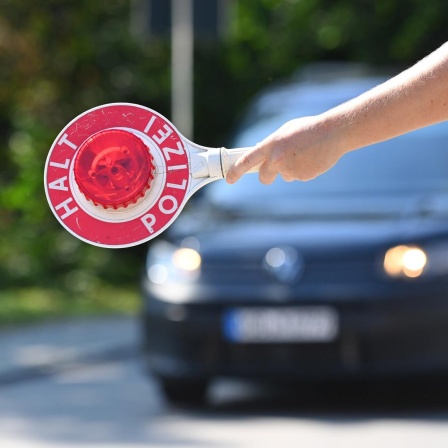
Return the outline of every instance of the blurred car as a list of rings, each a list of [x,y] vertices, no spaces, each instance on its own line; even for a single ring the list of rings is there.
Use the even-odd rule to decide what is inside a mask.
[[[159,380],[168,398],[177,401],[202,399],[211,379],[223,376],[266,379],[320,380],[398,377],[448,372],[448,123],[442,123],[383,143],[347,154],[331,171],[312,181],[287,183],[278,178],[271,186],[260,185],[256,175],[248,174],[232,187],[220,180],[206,187],[201,197],[182,213],[176,223],[150,246],[142,279],[144,344],[145,359],[151,371]],[[306,73],[300,78],[261,93],[254,101],[232,141],[234,148],[255,144],[290,118],[320,113],[382,82],[385,78],[372,76],[354,67],[326,67]]]

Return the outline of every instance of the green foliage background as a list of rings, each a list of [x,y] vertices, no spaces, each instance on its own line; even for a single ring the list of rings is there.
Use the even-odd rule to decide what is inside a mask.
[[[145,247],[117,251],[92,247],[77,240],[60,227],[47,206],[43,186],[43,171],[48,150],[60,130],[79,113],[103,103],[122,101],[139,103],[155,109],[169,117],[170,73],[170,45],[167,37],[138,38],[130,32],[131,0],[0,0],[0,289],[9,293],[17,288],[37,288],[60,293],[61,300],[71,300],[75,297],[104,297],[100,290],[114,296],[114,287],[136,286]],[[230,28],[225,38],[196,41],[195,55],[195,141],[208,146],[223,145],[227,134],[248,101],[257,91],[272,82],[292,74],[302,65],[317,60],[340,60],[359,61],[380,65],[409,66],[447,40],[448,1],[441,0],[236,0],[232,4]]]

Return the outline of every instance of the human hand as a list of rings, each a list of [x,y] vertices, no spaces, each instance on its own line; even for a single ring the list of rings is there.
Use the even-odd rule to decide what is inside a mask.
[[[299,180],[304,181],[313,179],[329,169],[338,161],[342,153],[332,140],[332,128],[320,116],[306,117],[292,120],[286,123],[277,130],[255,146],[254,148],[239,159],[227,174],[226,181],[231,184],[236,182],[240,177],[250,169],[260,163],[262,164],[259,170],[259,180],[264,184],[271,184],[279,173],[285,181]]]

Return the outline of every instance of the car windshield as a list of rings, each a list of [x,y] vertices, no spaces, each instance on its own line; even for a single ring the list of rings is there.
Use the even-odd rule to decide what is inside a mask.
[[[328,172],[309,182],[284,182],[279,176],[270,187],[260,184],[256,175],[245,175],[234,185],[230,187],[223,182],[216,182],[210,185],[206,193],[212,201],[230,207],[234,204],[239,209],[245,203],[254,205],[263,201],[279,198],[283,201],[288,198],[295,200],[321,196],[348,195],[353,196],[369,194],[418,194],[444,191],[448,193],[448,121],[422,129],[379,144],[373,145],[347,154]],[[271,130],[261,124],[243,133],[235,141],[236,146],[250,146],[264,137],[260,129],[264,129],[264,135]]]

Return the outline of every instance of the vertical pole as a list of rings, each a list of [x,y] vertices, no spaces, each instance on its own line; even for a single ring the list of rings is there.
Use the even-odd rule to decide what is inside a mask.
[[[171,119],[176,128],[189,139],[193,139],[193,48],[194,42],[193,19],[193,0],[171,0],[172,10],[172,41],[171,64],[172,73],[171,77],[172,87],[171,112]]]
[[[149,27],[150,19],[151,4],[151,0],[131,0],[130,7],[130,34],[136,38],[142,40],[146,39],[150,31]]]

